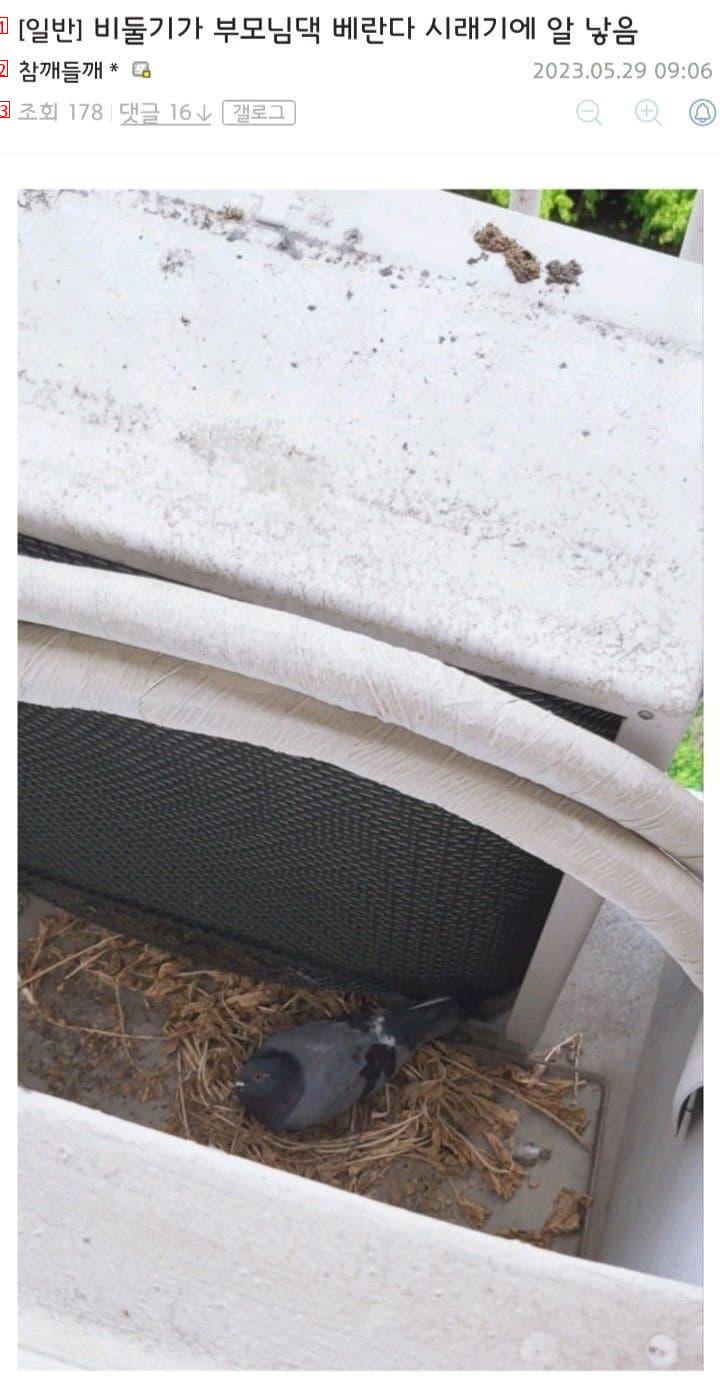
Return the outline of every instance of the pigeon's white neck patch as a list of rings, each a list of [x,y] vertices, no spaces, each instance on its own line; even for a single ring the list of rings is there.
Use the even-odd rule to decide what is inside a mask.
[[[376,1016],[372,1022],[370,1030],[376,1041],[385,1045],[393,1047],[396,1045],[396,1039],[386,1029],[386,1020],[385,1016],[381,1014]]]

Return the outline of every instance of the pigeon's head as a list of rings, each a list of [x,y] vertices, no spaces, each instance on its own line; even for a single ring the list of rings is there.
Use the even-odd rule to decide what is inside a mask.
[[[235,1085],[235,1095],[251,1112],[258,1102],[262,1104],[271,1101],[283,1102],[296,1092],[298,1064],[289,1054],[278,1051],[269,1051],[265,1053],[257,1053],[244,1064]]]

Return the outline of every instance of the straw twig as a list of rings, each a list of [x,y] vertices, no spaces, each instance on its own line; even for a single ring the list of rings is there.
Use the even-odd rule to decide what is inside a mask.
[[[485,1221],[485,1207],[457,1184],[472,1179],[505,1200],[530,1179],[512,1155],[520,1111],[503,1099],[505,1095],[536,1109],[586,1147],[582,1134],[588,1118],[577,1100],[579,1043],[575,1047],[573,1080],[548,1073],[555,1056],[568,1055],[577,1035],[564,1041],[533,1066],[480,1064],[476,1050],[459,1042],[426,1044],[383,1089],[325,1127],[299,1134],[272,1134],[238,1107],[232,1094],[239,1065],[272,1033],[308,1020],[361,1010],[374,1001],[368,996],[251,979],[231,972],[197,968],[163,950],[60,914],[42,920],[36,936],[22,947],[20,990],[25,1005],[52,1027],[100,1037],[119,1047],[132,1071],[123,1091],[143,1098],[159,1077],[169,1100],[168,1129],[196,1141],[357,1192],[399,1202],[435,1214],[446,1215],[477,1227]],[[164,1057],[156,1074],[146,1072],[133,1054],[136,1042],[162,1041]],[[163,1031],[156,1034],[136,1030],[138,1008],[125,1007],[130,998],[143,1002]],[[105,999],[109,1017],[77,1022],[78,1005]],[[549,1238],[544,1231],[528,1233],[527,1239]]]

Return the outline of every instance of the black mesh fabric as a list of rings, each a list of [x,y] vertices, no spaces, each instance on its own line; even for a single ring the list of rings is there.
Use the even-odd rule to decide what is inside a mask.
[[[498,993],[521,979],[560,880],[559,872],[493,835],[441,810],[314,760],[295,758],[229,740],[166,729],[103,713],[20,705],[20,861],[27,871],[192,922],[285,959],[314,978],[419,996],[473,983]]]
[[[419,997],[472,985],[498,994],[521,982],[560,881],[560,872],[487,830],[397,792],[315,760],[291,757],[234,741],[166,729],[104,713],[20,705],[20,862],[29,875],[196,929],[200,937],[250,949],[259,970],[277,976],[278,969],[343,988],[361,987]],[[613,740],[620,718],[570,701],[494,681],[496,685]],[[123,567],[23,537],[23,553],[80,564]]]
[[[37,538],[21,533],[18,537],[18,554],[26,556],[84,567],[105,569],[129,574],[136,573],[146,573],[117,562]]]

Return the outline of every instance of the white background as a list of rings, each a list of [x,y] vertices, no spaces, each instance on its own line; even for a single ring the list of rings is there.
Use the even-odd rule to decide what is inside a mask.
[[[107,14],[102,4],[55,9],[56,17],[84,17],[83,44],[17,42],[18,18],[52,14],[48,7],[15,7],[4,0],[0,10],[9,9],[10,37],[0,40],[0,56],[10,58],[9,78],[0,80],[0,98],[11,99],[12,119],[0,123],[0,150],[127,151],[140,161],[147,151],[222,152],[242,158],[247,152],[358,154],[368,152],[537,152],[702,153],[720,149],[720,121],[705,129],[692,124],[687,111],[693,98],[708,97],[720,108],[720,48],[715,41],[709,3],[699,0],[681,6],[644,0],[590,0],[534,4],[532,0],[487,0],[480,6],[381,4],[344,5],[341,0],[289,0],[212,5],[126,4],[119,15],[199,14],[206,26],[199,40],[150,38],[140,47],[91,37],[93,16]],[[266,41],[212,38],[217,15],[274,17],[319,15],[321,22],[321,44],[298,38],[285,46]],[[424,38],[431,20],[445,16],[488,16],[536,19],[536,39],[491,37],[477,41]],[[130,101],[206,105],[215,120],[203,129],[121,127],[119,104]],[[297,125],[288,129],[237,129],[221,125],[221,100],[294,98],[297,105]],[[19,62],[80,58],[118,61],[119,71],[79,88],[58,82],[22,83],[18,78]],[[413,17],[417,26],[412,40],[388,38],[383,45],[332,38],[332,18],[351,15]],[[649,73],[641,80],[532,80],[534,61],[616,65],[645,61]],[[639,34],[634,46],[595,44],[585,25],[607,18],[631,17]],[[707,80],[659,79],[654,64],[673,60],[682,64],[712,62],[715,76]],[[62,109],[58,123],[17,120],[21,103],[59,101]],[[112,109],[112,122],[70,121],[69,103],[100,101]],[[547,17],[566,17],[574,17],[571,45],[553,45]],[[635,116],[636,103],[648,97],[658,102],[660,123],[642,124]],[[599,103],[601,125],[577,120],[577,104],[590,97]],[[131,76],[131,64],[146,58],[153,76],[148,81]]]
[[[720,107],[720,82],[570,83],[531,82],[529,75],[533,59],[720,61],[716,12],[706,1],[675,5],[621,0],[604,7],[595,3],[535,7],[524,0],[515,6],[486,4],[487,14],[574,14],[579,35],[586,17],[633,15],[642,36],[635,49],[593,47],[583,37],[568,50],[537,42],[488,40],[484,45],[395,41],[378,48],[332,42],[276,48],[266,44],[178,43],[137,50],[107,43],[86,45],[88,58],[118,56],[129,75],[119,74],[112,101],[135,100],[219,102],[224,98],[295,98],[299,123],[290,130],[157,130],[63,124],[0,122],[0,263],[2,279],[2,483],[4,652],[14,646],[15,460],[16,193],[19,186],[171,187],[240,189],[251,186],[284,187],[706,187],[706,428],[708,551],[706,742],[706,800],[708,816],[708,989],[716,992],[715,920],[720,906],[715,865],[718,673],[717,473],[720,441],[718,391],[720,355],[718,335],[719,123],[700,131],[686,117],[692,96],[709,95]],[[14,748],[15,694],[7,655],[2,686],[6,801],[3,838],[5,901],[5,1002],[6,1129],[4,1192],[13,1192],[14,976]],[[204,19],[236,13],[286,14],[408,13],[408,9],[289,4],[214,6]],[[107,100],[108,81],[91,94],[53,84],[53,93],[20,91],[12,78],[0,81],[0,100]],[[13,1240],[9,1235],[4,1347],[9,1369],[14,1365]],[[583,126],[573,114],[577,100],[593,95],[603,109],[603,126]],[[638,124],[632,106],[643,96],[659,101],[663,126]],[[718,1127],[708,1118],[709,1177],[707,1199],[711,1219],[717,1212],[712,1154]],[[155,75],[149,82],[129,77],[130,62],[141,55],[150,59]],[[708,1010],[708,1075],[717,1052],[716,1007]],[[53,11],[3,4],[0,13],[44,15]],[[17,63],[18,46],[0,37],[0,56]],[[707,1364],[717,1360],[717,1339],[711,1319]],[[95,14],[94,9],[72,5],[58,14]],[[714,1275],[716,1240],[709,1239],[709,1275]],[[25,45],[21,56],[56,57],[49,47],[33,55]],[[423,6],[411,9],[417,18],[442,11]],[[170,13],[171,7],[152,5],[139,13]],[[81,56],[68,45],[58,56]],[[62,441],[58,440],[58,467],[62,467]]]

